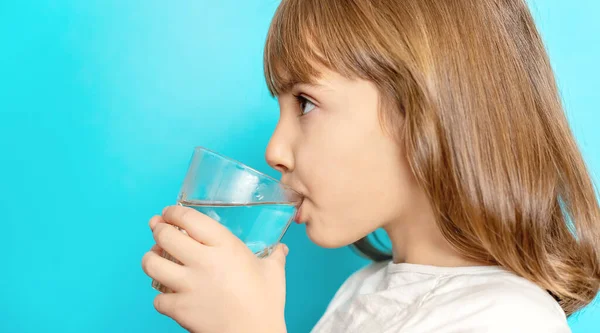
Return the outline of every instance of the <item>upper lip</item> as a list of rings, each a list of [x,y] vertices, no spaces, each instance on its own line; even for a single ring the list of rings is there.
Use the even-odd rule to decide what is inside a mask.
[[[294,182],[287,181],[283,179],[281,179],[281,183],[287,187],[288,187],[294,190],[300,194],[304,197],[305,196],[303,192],[300,190],[299,190],[298,186],[296,186],[292,183]]]

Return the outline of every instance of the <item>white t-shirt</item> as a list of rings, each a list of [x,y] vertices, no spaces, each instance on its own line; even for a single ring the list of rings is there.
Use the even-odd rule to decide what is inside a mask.
[[[500,332],[504,333],[523,332],[564,333],[571,332],[564,313],[556,301],[545,291],[533,283],[497,266],[475,267],[440,267],[384,262],[370,265],[352,275],[338,291],[321,319],[313,329],[313,333],[441,333]]]

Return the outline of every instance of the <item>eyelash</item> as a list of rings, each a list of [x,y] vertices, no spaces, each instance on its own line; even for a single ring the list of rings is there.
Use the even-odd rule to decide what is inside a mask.
[[[310,103],[316,106],[316,104],[307,98],[302,95],[294,95],[300,107],[300,113],[299,117],[302,117],[308,114],[309,113],[303,113],[305,103],[309,102]]]

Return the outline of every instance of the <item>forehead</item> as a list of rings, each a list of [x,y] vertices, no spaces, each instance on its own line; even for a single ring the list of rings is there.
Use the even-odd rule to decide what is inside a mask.
[[[307,59],[296,59],[292,60],[281,58],[277,58],[277,60],[266,60],[265,69],[267,81],[270,91],[275,96],[289,92],[299,85],[319,87],[326,85],[333,73],[324,66],[313,60]]]
[[[288,89],[281,92],[280,94],[304,92],[311,93],[309,92],[326,93],[332,94],[330,93],[342,92],[345,90],[353,90],[353,86],[360,80],[356,78],[347,78],[336,72],[328,69],[319,69],[318,76],[313,78],[307,82],[291,81]]]

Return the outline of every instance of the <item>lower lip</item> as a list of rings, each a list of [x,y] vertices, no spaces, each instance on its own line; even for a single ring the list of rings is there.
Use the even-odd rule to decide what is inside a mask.
[[[301,216],[302,218],[301,211],[301,205],[297,210],[293,220],[294,220],[295,223],[300,224],[302,223]]]

